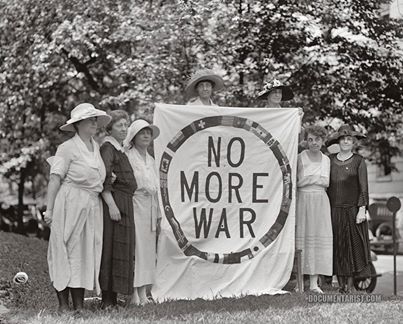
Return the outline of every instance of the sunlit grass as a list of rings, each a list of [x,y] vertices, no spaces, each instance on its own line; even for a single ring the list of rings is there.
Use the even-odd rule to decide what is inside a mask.
[[[190,323],[312,323],[319,322],[342,323],[403,323],[403,298],[383,297],[383,302],[373,303],[328,304],[309,303],[307,294],[290,293],[285,295],[271,296],[267,295],[257,296],[247,296],[240,298],[227,298],[208,301],[200,299],[189,301],[169,301],[158,304],[150,304],[142,307],[136,306],[125,308],[122,303],[117,309],[101,310],[99,301],[94,300],[86,301],[84,311],[79,314],[72,312],[57,314],[57,302],[55,293],[49,282],[46,258],[47,242],[7,233],[0,233],[0,282],[7,284],[11,295],[4,301],[11,310],[6,316],[0,317],[0,323],[33,323],[37,324],[70,323],[83,323],[87,324],[98,323],[177,323],[181,322]],[[25,271],[29,277],[28,283],[24,285],[16,285],[12,283],[13,275],[19,271]],[[335,293],[331,288],[327,287],[329,291]]]

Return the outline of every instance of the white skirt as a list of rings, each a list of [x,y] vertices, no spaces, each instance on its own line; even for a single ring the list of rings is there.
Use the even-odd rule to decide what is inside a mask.
[[[97,293],[101,293],[98,279],[101,260],[103,232],[103,222],[102,203],[98,193],[76,187],[71,185],[63,184],[60,188],[55,200],[48,250],[48,260],[49,272],[51,280],[55,289],[59,291],[63,290],[67,287],[76,288],[84,288],[88,290],[96,289]]]
[[[146,285],[153,284],[155,281],[156,257],[156,225],[158,208],[157,205],[157,199],[153,196],[140,190],[141,191],[136,191],[133,197],[135,232],[135,258],[134,281],[134,287],[140,287]]]
[[[298,190],[296,212],[296,248],[302,250],[302,259],[303,273],[311,275],[318,274],[331,276],[333,269],[332,265],[333,259],[333,238],[331,220],[330,203],[327,195],[324,190],[314,190],[310,192],[303,190]]]

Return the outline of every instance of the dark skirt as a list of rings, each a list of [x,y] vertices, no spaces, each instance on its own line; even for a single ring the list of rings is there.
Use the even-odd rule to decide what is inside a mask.
[[[132,195],[120,192],[113,192],[112,194],[116,204],[121,214],[121,221],[115,222],[110,219],[108,205],[103,201],[104,230],[103,235],[103,245],[101,265],[99,278],[101,289],[105,291],[111,291],[122,294],[129,295],[133,293],[134,265],[135,231],[134,224]]]
[[[367,276],[370,274],[369,263],[371,259],[369,244],[368,227],[367,220],[359,224],[356,224],[356,216],[358,212],[358,207],[337,207],[331,209],[333,236],[333,274],[340,276]]]

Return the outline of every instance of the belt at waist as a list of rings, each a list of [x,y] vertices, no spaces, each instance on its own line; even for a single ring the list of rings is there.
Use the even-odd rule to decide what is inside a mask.
[[[324,192],[325,190],[326,189],[322,186],[316,185],[307,185],[309,186],[299,187],[297,188],[298,192]]]
[[[152,194],[147,191],[143,189],[138,189],[134,192],[134,196],[150,196],[150,197],[154,195]]]
[[[90,197],[99,198],[100,192],[95,191],[76,185],[72,183],[67,182],[63,182],[61,186],[67,187],[71,187],[82,190],[87,192],[92,196]]]

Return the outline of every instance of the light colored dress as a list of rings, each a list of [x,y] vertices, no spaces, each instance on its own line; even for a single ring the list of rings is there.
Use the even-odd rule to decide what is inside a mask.
[[[135,254],[134,287],[139,287],[155,283],[156,251],[156,233],[157,221],[161,216],[159,211],[157,194],[159,186],[156,168],[154,159],[147,152],[145,161],[136,148],[132,147],[127,153],[131,165],[133,170],[138,187],[134,194],[133,198],[135,231]]]
[[[326,155],[322,154],[321,162],[313,162],[309,157],[306,150],[298,154],[297,186],[296,229],[296,248],[302,250],[302,261],[303,273],[311,275],[317,274],[328,275],[332,275],[332,252],[333,240],[330,205],[326,190],[329,185],[330,167],[330,160]]]
[[[100,290],[98,281],[102,249],[103,221],[102,204],[99,194],[103,189],[103,184],[105,177],[105,168],[96,142],[92,140],[94,152],[90,152],[77,134],[72,138],[61,144],[58,148],[55,156],[48,159],[51,168],[50,173],[59,175],[62,180],[60,188],[55,199],[48,251],[48,262],[50,278],[56,290],[61,291],[67,287],[91,290],[95,288],[98,294]]]

